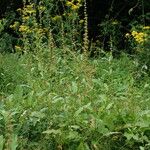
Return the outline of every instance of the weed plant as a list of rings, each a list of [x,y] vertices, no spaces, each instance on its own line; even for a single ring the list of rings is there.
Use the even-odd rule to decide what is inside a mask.
[[[85,32],[84,45],[78,39],[76,23],[79,21],[76,11],[77,11],[80,3],[78,0],[76,6],[73,2],[67,3],[67,10],[73,14],[73,18],[64,19],[60,14],[55,15],[50,9],[54,1],[41,1],[47,4],[40,3],[39,12],[46,13],[39,21],[43,21],[39,23],[35,16],[36,6],[31,3],[30,5],[25,5],[23,9],[19,10],[22,16],[22,23],[17,26],[12,25],[12,28],[17,27],[20,34],[21,45],[16,45],[14,49],[18,52],[14,54],[0,54],[0,150],[132,150],[150,150],[150,144],[150,77],[148,73],[141,69],[139,71],[139,60],[129,57],[124,53],[118,59],[113,57],[111,53],[104,53],[105,56],[95,59],[90,58],[86,55],[78,52],[83,49],[87,51],[88,39],[88,33]],[[47,13],[53,14],[50,20],[54,23],[44,23],[44,17],[48,17]],[[87,25],[87,16],[85,16],[85,25]],[[58,26],[54,25],[57,21]],[[43,28],[42,23],[46,24]],[[47,8],[42,7],[43,5]]]
[[[113,59],[111,53],[100,59],[89,60],[85,55],[77,54],[69,50],[69,48],[62,49],[53,48],[53,53],[52,57],[47,46],[44,51],[39,52],[33,56],[33,54],[26,54],[20,57],[16,54],[0,56],[1,64],[0,68],[1,80],[1,88],[0,93],[1,97],[0,108],[0,133],[1,149],[73,149],[102,149],[106,150],[119,149],[125,150],[132,149],[149,149],[150,139],[149,131],[150,120],[149,111],[150,97],[149,93],[150,89],[149,83],[150,77],[145,75],[142,82],[138,84],[137,72],[137,62],[124,55],[119,59]],[[63,55],[59,51],[64,51]]]

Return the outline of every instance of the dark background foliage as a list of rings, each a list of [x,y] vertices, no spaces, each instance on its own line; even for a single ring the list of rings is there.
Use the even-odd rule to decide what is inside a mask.
[[[115,40],[117,41],[116,44],[117,49],[121,50],[126,48],[127,44],[128,45],[125,41],[124,37],[125,33],[129,32],[131,28],[131,24],[136,22],[140,24],[148,25],[150,23],[149,14],[150,3],[146,0],[131,0],[133,1],[127,0],[102,0],[104,1],[96,0],[87,0],[88,25],[89,37],[90,41],[94,42],[98,40],[99,41],[104,44],[103,48],[106,50],[110,50],[110,48],[109,44],[111,32],[106,33],[108,34],[103,34],[102,31],[104,26],[105,26],[104,22],[108,24],[112,22],[110,21],[116,20],[119,22],[119,26],[117,27],[116,34],[118,36]],[[11,39],[9,43],[9,47],[13,47],[12,42],[14,42],[18,37],[9,27],[9,26],[13,21],[14,19],[19,17],[19,14],[17,14],[16,9],[23,7],[23,3],[22,0],[1,0],[0,11],[0,18],[8,18],[8,21],[9,20],[5,26],[4,31],[0,33],[0,37],[2,38],[3,37],[10,36]],[[59,12],[61,13],[63,9],[61,1],[57,1],[58,8],[60,8]],[[39,1],[32,0],[38,5]],[[80,18],[84,18],[83,13],[81,13],[81,14]],[[81,12],[84,10],[81,7]]]

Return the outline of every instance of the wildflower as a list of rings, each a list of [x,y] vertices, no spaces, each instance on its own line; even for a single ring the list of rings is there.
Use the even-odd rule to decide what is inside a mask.
[[[31,14],[36,13],[36,11],[34,10],[26,10],[26,13]]]
[[[75,0],[77,1],[71,0],[73,1],[68,1],[66,2],[66,6],[70,7],[71,9],[71,10],[75,11],[79,9],[82,5],[81,4],[81,0]]]
[[[150,28],[150,26],[144,26],[143,29],[149,30]]]
[[[34,4],[29,4],[31,5],[26,5],[23,10],[24,11],[22,11],[24,15],[31,14],[37,13],[36,12],[36,10],[34,8]]]
[[[136,31],[132,31],[132,33],[131,33],[133,37],[137,35],[139,33]]]
[[[147,34],[142,32],[133,31],[132,33],[131,33],[137,43],[141,44],[145,42],[143,41],[146,41]]]
[[[25,21],[29,20],[30,17],[28,16],[24,16],[21,18]]]
[[[71,9],[74,10],[78,10],[79,8],[79,6],[77,5],[72,5]]]
[[[29,28],[28,26],[22,25],[19,27],[19,31],[22,32],[28,32]]]
[[[33,2],[32,4],[28,5],[26,5],[27,10],[28,9],[32,9],[34,6]]]
[[[67,1],[66,4],[66,6],[70,6],[69,7],[73,5],[73,3],[69,1]]]
[[[15,21],[13,25],[10,25],[10,28],[15,29],[19,27],[19,22]]]
[[[79,4],[80,2],[81,4],[82,0],[77,0]]]
[[[20,8],[18,8],[17,11],[20,12],[23,10]]]
[[[130,36],[129,32],[128,34],[127,32],[125,35],[126,38],[129,38]]]
[[[40,6],[38,7],[39,11],[43,11],[41,12],[45,11],[46,7],[42,6]]]

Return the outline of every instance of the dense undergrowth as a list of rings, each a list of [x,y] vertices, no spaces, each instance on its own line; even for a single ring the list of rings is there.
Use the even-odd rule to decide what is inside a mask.
[[[64,3],[57,4],[52,0],[42,0],[39,4],[35,4],[32,0],[24,1],[23,6],[16,11],[21,18],[14,17],[14,13],[5,17],[0,20],[0,118],[0,150],[150,150],[150,74],[149,69],[150,65],[149,40],[150,27],[139,23],[133,24],[131,30],[124,35],[118,34],[121,23],[114,19],[102,23],[100,27],[103,32],[103,36],[109,36],[108,47],[110,52],[104,52],[103,43],[97,45],[93,42],[89,47],[88,34],[88,17],[85,3],[82,0],[60,1]],[[119,36],[125,36],[125,40],[129,42],[130,54],[120,52],[117,58],[113,56],[118,50],[116,46]],[[81,21],[78,10],[84,6],[84,17]],[[15,39],[9,36],[5,30],[10,29],[16,35]],[[64,10],[60,14],[57,6],[63,6]],[[94,53],[95,58],[91,57],[90,53]]]
[[[150,104],[150,84],[149,86],[150,77],[145,73],[139,70],[138,61],[123,54],[119,59],[114,59],[110,53],[100,59],[89,59],[83,54],[77,54],[70,51],[67,49],[54,49],[53,57],[48,50],[39,54],[25,54],[21,56],[17,54],[10,54],[0,55],[0,75],[0,99],[0,149],[9,149],[13,150],[17,149],[40,150],[56,149],[85,150],[101,150],[128,150],[132,149],[148,150],[150,147],[150,112],[149,108]]]

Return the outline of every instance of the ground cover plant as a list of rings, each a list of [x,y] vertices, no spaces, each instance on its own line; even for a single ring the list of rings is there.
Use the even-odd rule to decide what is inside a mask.
[[[1,55],[1,107],[0,111],[1,117],[0,119],[1,149],[80,149],[145,149],[149,149],[150,132],[149,127],[150,120],[149,111],[150,96],[149,93],[150,88],[149,83],[150,77],[137,70],[138,65],[137,62],[131,59],[126,56],[122,56],[119,60],[113,59],[111,55],[109,55],[101,59],[89,60],[84,56],[69,52],[62,57],[59,53],[60,49],[58,49],[51,60],[49,56],[46,62],[41,54],[36,60],[30,55],[19,56],[16,54]],[[50,55],[48,51],[46,55]]]
[[[1,38],[0,47],[3,53],[0,53],[0,150],[150,150],[150,98],[149,49],[149,26],[141,24],[132,25],[131,31],[127,32],[125,37],[133,51],[133,54],[121,53],[118,57],[114,57],[113,51],[106,52],[92,42],[91,47],[88,38],[88,18],[86,4],[82,1],[61,1],[55,5],[54,1],[44,0],[37,5],[31,1],[24,1],[23,6],[17,10],[21,18],[15,18],[9,23],[10,27],[17,36],[14,44],[8,48],[15,53],[4,53],[4,49],[10,44],[6,44],[7,38]],[[2,36],[5,35],[4,28],[8,18],[2,18],[0,22]],[[81,20],[78,12],[81,7],[84,7],[84,18]],[[95,57],[91,57],[90,50],[96,49]],[[59,12],[57,5],[63,7],[63,12]],[[111,46],[115,49],[115,42],[112,38]],[[111,25],[111,30],[115,29]],[[111,33],[109,29],[108,33]]]

